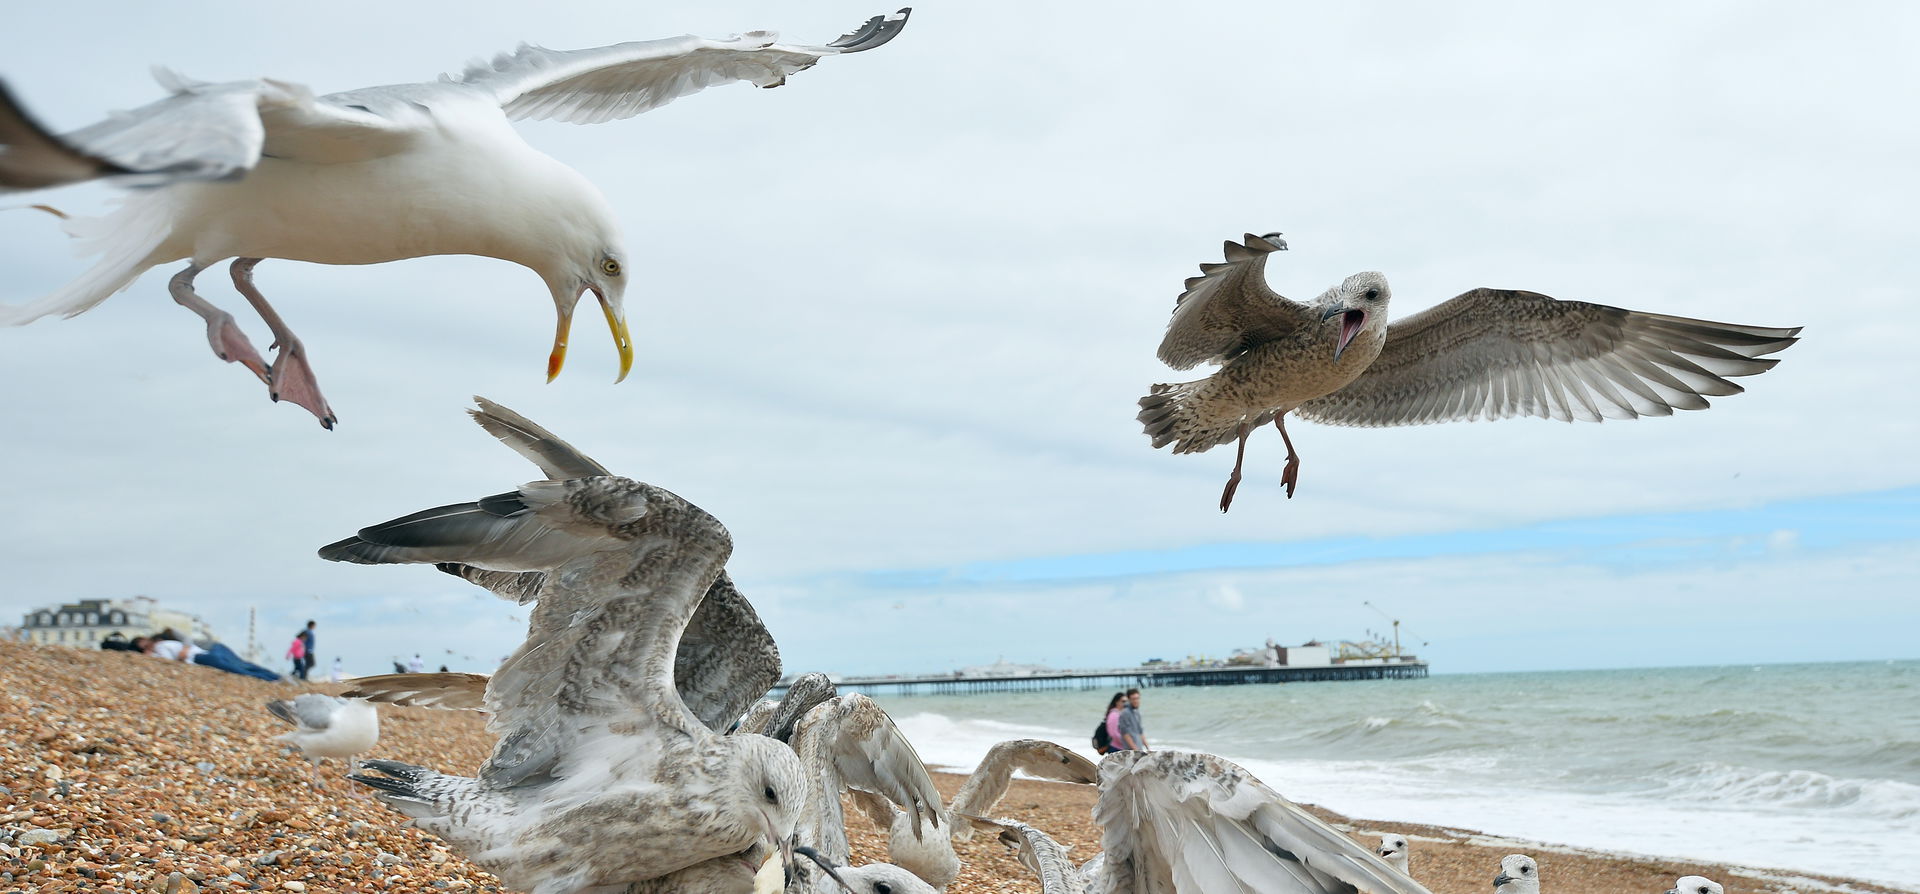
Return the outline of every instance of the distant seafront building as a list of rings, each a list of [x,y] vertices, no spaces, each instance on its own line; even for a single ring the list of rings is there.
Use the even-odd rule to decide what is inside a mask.
[[[96,648],[100,641],[117,632],[128,638],[150,634],[170,627],[194,640],[201,641],[212,639],[212,631],[202,619],[189,613],[162,607],[156,600],[146,596],[136,596],[126,599],[90,599],[37,609],[26,613],[20,630],[22,640],[36,643]]]

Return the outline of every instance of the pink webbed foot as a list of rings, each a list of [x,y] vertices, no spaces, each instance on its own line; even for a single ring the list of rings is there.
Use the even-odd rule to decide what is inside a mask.
[[[315,416],[324,428],[331,430],[338,421],[320,391],[302,345],[296,339],[287,344],[275,343],[275,347],[281,349],[266,378],[270,391],[270,398],[276,401],[284,400],[305,408]]]
[[[1297,457],[1289,456],[1283,473],[1282,482],[1286,490],[1286,495],[1289,500],[1293,497],[1297,485],[1300,462]]]
[[[240,363],[250,370],[264,383],[269,383],[269,367],[245,335],[239,328],[230,314],[223,312],[208,319],[208,338],[215,355],[223,361]]]
[[[271,399],[275,401],[285,400],[305,408],[316,417],[324,428],[331,430],[338,421],[320,391],[302,344],[253,283],[252,272],[261,258],[239,258],[232,263],[230,271],[235,287],[254,307],[275,337],[273,347],[279,352],[266,377]]]

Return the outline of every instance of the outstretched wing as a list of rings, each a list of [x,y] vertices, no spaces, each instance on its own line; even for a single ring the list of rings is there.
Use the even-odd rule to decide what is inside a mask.
[[[675,660],[674,682],[682,702],[711,730],[723,731],[778,680],[780,672],[779,654],[772,636],[724,571],[709,588],[681,637]],[[487,675],[456,673],[387,674],[358,678],[346,695],[399,705],[484,710]],[[546,577],[545,572],[495,572],[452,563],[442,563],[437,567],[523,603],[534,600]]]
[[[1763,373],[1779,361],[1763,357],[1792,346],[1800,329],[1745,326],[1634,311],[1577,301],[1561,301],[1533,292],[1482,288],[1471,291],[1389,326],[1381,355],[1359,378],[1341,390],[1299,406],[1295,415],[1325,424],[1383,426],[1522,416],[1591,421],[1664,415],[1709,407],[1707,397],[1737,394],[1744,389],[1727,378]]]
[[[824,46],[781,45],[773,32],[757,31],[721,40],[693,36],[623,43],[592,49],[558,51],[524,45],[515,51],[469,67],[454,80],[483,90],[496,100],[511,119],[550,119],[586,125],[631,117],[717,84],[743,80],[765,88],[780,85],[790,74],[809,68],[824,57],[868,50],[888,42],[904,28],[910,9],[903,9],[891,16],[875,16],[859,29]]]
[[[437,673],[401,673],[362,677],[351,680],[352,688],[343,693],[343,697],[362,698],[372,702],[409,706],[451,709],[480,710],[485,709],[485,692],[490,677],[482,674],[441,672]]]
[[[1166,751],[1114,753],[1101,762],[1102,792],[1094,817],[1103,828],[1104,865],[1094,887],[1109,894],[1170,894],[1193,891],[1277,894],[1431,894],[1345,835],[1284,798],[1232,763],[1208,754]]]
[[[842,790],[853,787],[883,797],[910,814],[916,830],[924,822],[938,827],[945,819],[938,790],[916,752],[887,715],[866,696],[855,694],[830,699],[808,712],[795,729],[792,746],[810,775],[809,803],[801,819],[802,841],[840,864],[847,861],[844,821],[840,806]]]
[[[550,480],[612,476],[611,472],[594,460],[542,427],[514,411],[483,397],[475,396],[476,408],[468,411],[478,425],[537,466]]]
[[[674,684],[684,704],[712,731],[723,732],[778,681],[781,674],[780,654],[770,632],[724,570],[715,580],[684,629],[675,655]]]
[[[956,814],[991,816],[996,805],[1008,789],[1012,772],[1018,770],[1042,779],[1095,785],[1099,782],[1098,768],[1091,760],[1055,743],[1034,739],[1020,739],[1000,742],[994,745],[955,795],[949,812]],[[956,837],[966,838],[960,830],[968,825],[964,821],[956,824]]]
[[[1287,335],[1306,322],[1306,307],[1283,297],[1268,287],[1263,273],[1269,254],[1287,247],[1276,233],[1261,237],[1246,233],[1243,243],[1224,242],[1225,263],[1201,264],[1202,275],[1187,279],[1157,354],[1162,361],[1177,369],[1188,369],[1203,363],[1223,363],[1252,346]]]
[[[322,558],[367,563],[449,563],[508,572],[548,572],[524,642],[487,684],[486,705],[494,714],[488,726],[501,738],[480,776],[492,786],[510,785],[538,774],[567,775],[573,768],[577,741],[589,736],[707,735],[707,729],[675,692],[671,654],[699,603],[716,580],[732,547],[725,529],[708,514],[665,490],[620,477],[533,482],[513,493],[427,511],[371,527],[321,550]],[[631,749],[645,752],[651,743],[639,742]]]
[[[264,155],[320,163],[357,161],[401,151],[419,135],[419,116],[408,109],[393,117],[368,107],[317,98],[303,85],[265,79],[215,83],[193,81],[162,69],[154,73],[170,96],[58,137],[36,124],[0,86],[0,191],[42,188],[107,177],[124,186],[156,186],[183,180],[228,180],[246,175]]]

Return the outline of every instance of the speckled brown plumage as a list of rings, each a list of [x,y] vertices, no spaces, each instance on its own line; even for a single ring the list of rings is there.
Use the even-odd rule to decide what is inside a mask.
[[[505,495],[429,510],[369,528],[321,550],[325,558],[370,563],[452,563],[516,575],[542,573],[526,641],[485,685],[490,730],[498,737],[493,753],[474,779],[391,761],[367,762],[380,776],[355,777],[382,790],[384,800],[517,888],[545,894],[645,881],[709,860],[770,847],[790,834],[807,789],[798,760],[786,746],[761,736],[720,736],[681,698],[675,686],[677,648],[702,601],[712,593],[732,546],[725,528],[702,510],[666,490],[629,479],[603,475],[528,483]]]
[[[1202,265],[1203,275],[1186,281],[1158,355],[1180,370],[1211,362],[1220,368],[1204,380],[1153,386],[1138,415],[1155,448],[1172,444],[1175,453],[1199,452],[1233,441],[1239,451],[1219,508],[1228,510],[1241,475],[1246,439],[1253,429],[1272,421],[1286,439],[1289,456],[1283,482],[1293,496],[1300,462],[1285,428],[1286,414],[1338,425],[1385,426],[1528,415],[1572,421],[1647,416],[1708,407],[1708,398],[1741,392],[1728,378],[1759,374],[1779,362],[1765,357],[1797,342],[1798,328],[1754,327],[1648,313],[1512,290],[1479,288],[1388,326],[1389,289],[1382,273],[1354,274],[1307,305],[1288,300],[1265,285],[1265,259],[1286,246],[1276,238],[1248,235],[1242,243],[1227,242],[1224,263]]]

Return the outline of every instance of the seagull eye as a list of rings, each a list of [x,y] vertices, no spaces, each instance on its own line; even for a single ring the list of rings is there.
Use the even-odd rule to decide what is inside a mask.
[[[601,268],[604,273],[609,276],[619,276],[621,273],[621,266],[617,260],[610,258],[605,258],[601,264]]]
[[[778,804],[778,799],[776,793],[770,785],[765,787],[763,791],[765,799],[770,803]]]
[[[1379,294],[1378,289],[1370,289],[1365,292],[1365,298],[1370,301],[1378,300]]]
[[[876,894],[892,894],[892,889],[890,884],[884,882],[880,882],[875,884],[874,890]]]

